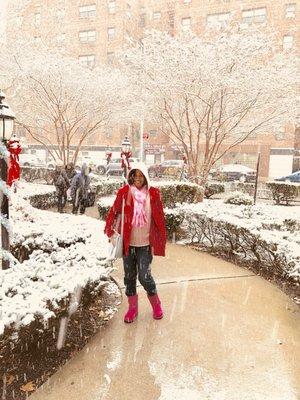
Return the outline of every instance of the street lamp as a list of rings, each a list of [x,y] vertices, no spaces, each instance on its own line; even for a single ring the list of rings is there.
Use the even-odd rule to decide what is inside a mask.
[[[122,143],[121,162],[121,167],[122,167],[124,171],[124,175],[125,181],[127,178],[127,174],[130,169],[129,159],[132,155],[131,150],[131,144],[127,136],[126,135]]]
[[[13,125],[15,116],[7,103],[5,103],[5,96],[2,90],[0,88],[0,136],[1,140],[0,159],[0,167],[2,184],[1,187],[1,213],[4,218],[3,219],[1,225],[1,241],[3,250],[9,251],[9,238],[8,229],[7,225],[4,220],[5,218],[9,219],[9,212],[7,191],[4,188],[6,184],[7,180],[7,173],[8,169],[7,162],[7,140],[11,137],[13,130]],[[2,258],[2,269],[6,269],[9,268],[9,260]]]

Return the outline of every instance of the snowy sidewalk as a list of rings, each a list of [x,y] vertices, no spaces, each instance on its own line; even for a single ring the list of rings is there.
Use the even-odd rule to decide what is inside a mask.
[[[299,378],[300,367],[296,360],[300,358],[300,316],[296,306],[279,289],[248,271],[216,258],[181,246],[168,244],[167,258],[155,258],[152,267],[166,315],[162,321],[153,321],[150,306],[143,290],[139,287],[140,306],[138,320],[132,324],[123,324],[123,314],[126,308],[125,298],[120,310],[106,328],[100,331],[86,347],[29,398],[35,400],[204,400],[296,400],[300,394]],[[115,276],[122,286],[122,269],[120,264]]]

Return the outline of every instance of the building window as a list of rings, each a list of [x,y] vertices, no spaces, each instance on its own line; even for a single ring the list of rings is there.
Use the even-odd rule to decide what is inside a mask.
[[[293,46],[293,41],[294,39],[292,35],[285,35],[283,38],[283,48],[284,50],[288,50],[292,48]]]
[[[141,28],[145,27],[146,23],[146,13],[143,13],[139,15],[139,27],[143,27]]]
[[[242,23],[248,24],[257,23],[264,23],[266,20],[266,8],[258,8],[256,9],[246,10],[242,11]]]
[[[155,11],[157,12],[153,12],[153,20],[159,20],[161,17],[161,12],[159,11]]]
[[[207,15],[207,25],[212,28],[215,27],[224,27],[226,26],[228,22],[230,17],[230,13],[229,12],[227,13],[221,13],[211,14]]]
[[[156,137],[157,135],[157,130],[150,130],[149,132],[149,136],[152,137]]]
[[[79,32],[79,38],[80,42],[85,43],[90,42],[94,42],[96,39],[96,32],[95,30],[91,30],[89,31],[83,31]]]
[[[41,14],[39,13],[35,13],[34,16],[34,23],[37,27],[38,26],[41,24]]]
[[[293,3],[291,4],[287,4],[286,6],[285,17],[288,18],[295,18],[296,4],[297,3]]]
[[[128,18],[131,18],[131,5],[127,3],[126,10],[126,14]]]
[[[168,11],[169,23],[171,29],[172,27],[172,30],[175,26],[175,14],[174,10],[169,10],[171,11]]]
[[[85,18],[94,17],[96,14],[96,4],[90,4],[92,5],[80,6],[79,9],[79,14],[80,18]]]
[[[56,37],[56,41],[59,43],[64,43],[66,38],[66,34],[64,33],[60,33],[62,34],[58,34]]]
[[[113,40],[115,38],[116,34],[116,28],[114,27],[109,27],[107,31],[108,33],[108,38],[109,40]]]
[[[114,56],[115,56],[114,52],[110,52],[112,51],[108,52],[107,53],[107,63],[109,64],[113,64],[114,60]]]
[[[278,140],[284,140],[285,136],[285,131],[284,127],[280,127],[282,128],[279,128],[279,130],[275,132],[275,139]]]
[[[128,43],[130,43],[132,41],[132,37],[130,31],[126,30],[125,35],[125,37]]]
[[[186,17],[188,18],[182,18],[181,24],[182,26],[182,30],[185,31],[189,31],[191,26],[191,17]]]
[[[81,55],[83,56],[79,56],[79,60],[82,65],[90,68],[94,67],[95,63],[95,55]]]
[[[23,17],[22,16],[18,16],[16,17],[15,18],[15,25],[16,27],[20,27],[22,25],[23,21]]]
[[[116,10],[116,2],[114,1],[109,1],[108,4],[108,10],[109,14],[115,14]]]
[[[144,47],[143,38],[140,38],[138,42],[138,45],[139,49],[143,51],[144,49]]]
[[[66,10],[64,9],[58,9],[56,12],[56,16],[58,20],[60,20],[64,19],[66,12]]]

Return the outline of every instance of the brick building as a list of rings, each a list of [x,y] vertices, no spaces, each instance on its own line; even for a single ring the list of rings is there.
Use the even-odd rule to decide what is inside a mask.
[[[60,47],[68,54],[76,58],[83,64],[89,67],[102,63],[113,63],[117,51],[127,46],[129,39],[141,40],[146,30],[153,28],[168,31],[172,36],[189,29],[200,36],[206,26],[224,26],[230,18],[238,21],[245,26],[252,24],[260,24],[260,26],[273,26],[278,32],[278,48],[288,50],[299,45],[299,4],[294,0],[279,0],[275,2],[268,0],[178,0],[174,1],[158,0],[29,0],[24,8],[15,8],[13,0],[8,5],[7,33],[12,36],[17,30],[32,35],[36,41],[41,40]],[[223,159],[224,163],[239,162],[254,168],[258,152],[262,155],[261,175],[265,177],[269,175],[271,149],[290,149],[299,146],[294,126],[284,126],[278,131],[257,137],[253,137],[237,147]],[[168,139],[160,133],[159,128],[153,127],[146,127],[149,138],[145,141],[148,148],[146,152],[152,161],[160,161],[162,157],[169,158],[181,157],[177,147],[168,143]],[[138,126],[129,126],[124,128],[112,128],[114,134],[107,134],[104,145],[115,146],[120,145],[120,138],[125,134],[129,135],[136,150],[138,149]],[[99,144],[95,138],[94,145]]]

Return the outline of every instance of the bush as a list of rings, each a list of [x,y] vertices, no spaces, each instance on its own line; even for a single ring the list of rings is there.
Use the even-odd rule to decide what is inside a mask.
[[[23,166],[21,169],[21,178],[28,182],[33,182],[36,180],[43,180],[48,184],[52,184],[53,180],[53,173],[54,169],[50,169],[46,167],[35,167]]]
[[[92,235],[99,223],[83,216],[80,221],[74,216],[48,215],[30,206],[27,201],[21,198],[15,197],[12,202],[11,213],[11,220],[18,229],[14,231],[11,241],[11,263],[9,269],[0,271],[0,314],[2,318],[0,322],[0,336],[11,330],[20,333],[22,328],[26,329],[35,329],[37,321],[47,321],[52,318],[57,318],[61,312],[65,311],[65,302],[72,294],[77,286],[82,287],[83,297],[91,297],[103,287],[103,281],[108,281],[112,263],[106,261],[106,248],[99,246],[102,242],[95,243],[98,239]],[[94,229],[90,226],[94,224]]]
[[[204,195],[207,198],[209,198],[216,194],[223,193],[225,192],[225,188],[223,183],[219,183],[207,182],[205,186]]]
[[[237,192],[238,191],[248,194],[249,196],[253,196],[254,194],[255,188],[255,184],[253,183],[242,182],[237,182],[236,185]]]
[[[203,200],[203,188],[198,185],[193,183],[171,182],[156,182],[156,186],[160,189],[162,200],[165,208],[171,208],[175,207],[176,203],[195,203]],[[115,197],[105,197],[100,199],[97,203],[99,214],[101,220],[105,220],[109,210],[113,203]]]
[[[175,207],[176,203],[195,203],[203,201],[204,189],[200,185],[193,183],[180,182],[173,181],[175,182],[156,182],[156,186],[160,189],[162,200],[165,208],[170,208]]]
[[[184,218],[184,215],[179,210],[175,208],[176,209],[165,209],[165,213],[166,225],[167,235],[168,239],[172,239],[174,233],[176,236],[178,240],[178,237],[182,232],[181,226],[183,222]]]
[[[95,191],[97,196],[102,197],[102,196],[106,196],[114,194],[122,185],[123,183],[120,181],[108,179],[103,179],[97,178],[97,176],[91,174],[91,186]]]
[[[27,196],[30,203],[30,205],[36,208],[40,209],[45,210],[57,205],[57,196],[56,191],[50,191],[47,193],[39,194],[35,194],[31,196]]]
[[[224,203],[226,204],[245,205],[252,205],[253,203],[253,198],[246,194],[245,193],[236,191],[230,194],[225,198]]]
[[[253,213],[246,213],[246,207],[238,212],[230,206],[217,209],[204,205],[200,207],[192,205],[183,205],[180,212],[184,214],[184,224],[187,228],[186,237],[192,243],[196,243],[202,248],[251,268],[267,278],[277,278],[281,281],[288,282],[290,288],[299,293],[300,273],[300,267],[299,246],[297,237],[299,230],[294,232],[291,239],[291,229],[297,229],[299,222],[295,220],[279,219],[274,219],[273,224],[265,224],[269,217],[268,212],[259,214],[263,209],[256,209],[251,207],[250,212],[253,208]]]
[[[105,220],[109,211],[110,208],[113,204],[115,197],[111,196],[109,197],[102,197],[97,203],[99,215],[99,217],[101,220]]]
[[[267,188],[271,191],[273,200],[274,200],[275,204],[282,204],[289,205],[292,201],[296,199],[300,192],[300,185],[290,183],[286,182],[267,182],[266,184]]]

